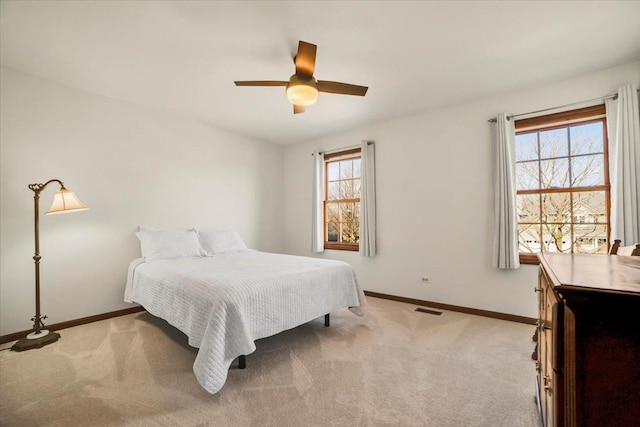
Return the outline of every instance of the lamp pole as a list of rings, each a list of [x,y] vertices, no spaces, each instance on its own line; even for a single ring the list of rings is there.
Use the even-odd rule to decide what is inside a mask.
[[[28,186],[34,193],[34,226],[35,252],[33,258],[35,265],[35,283],[36,305],[36,315],[30,320],[34,321],[34,335],[39,336],[44,326],[43,320],[47,318],[47,316],[41,316],[40,305],[40,262],[41,258],[39,246],[39,204],[40,194],[49,183],[54,182],[58,182],[63,190],[65,188],[63,183],[57,179],[53,179],[43,184],[31,184]]]
[[[35,265],[35,287],[36,315],[30,319],[34,322],[33,331],[24,338],[18,341],[12,346],[12,350],[17,351],[22,351],[35,348],[39,348],[56,341],[60,338],[59,334],[44,329],[44,320],[47,316],[41,316],[40,297],[40,263],[41,259],[39,243],[39,204],[40,194],[51,182],[57,182],[61,187],[54,200],[54,204],[48,213],[53,213],[76,210],[83,210],[87,208],[76,199],[74,194],[68,191],[64,186],[63,182],[57,179],[52,179],[43,184],[40,183],[28,185],[28,188],[34,192],[34,228],[35,250],[33,258]]]

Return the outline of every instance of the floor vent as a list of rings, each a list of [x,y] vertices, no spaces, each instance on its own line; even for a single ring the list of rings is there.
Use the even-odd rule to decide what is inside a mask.
[[[415,312],[416,311],[429,314],[436,315],[441,315],[442,313],[443,312],[428,309],[422,308],[418,307],[420,308],[416,308]]]

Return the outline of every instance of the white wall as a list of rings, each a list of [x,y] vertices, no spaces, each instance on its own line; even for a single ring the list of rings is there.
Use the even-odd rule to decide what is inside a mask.
[[[536,298],[533,290],[537,279],[536,266],[526,265],[515,271],[501,271],[491,267],[492,233],[492,144],[488,119],[500,112],[521,113],[589,99],[616,92],[618,86],[629,83],[640,84],[640,61],[557,83],[542,85],[465,104],[432,111],[359,129],[354,131],[286,147],[284,159],[284,194],[285,252],[293,254],[310,255],[310,236],[312,161],[311,154],[314,149],[329,150],[358,144],[363,138],[376,140],[378,220],[378,255],[372,259],[362,258],[356,253],[330,250],[319,256],[347,261],[355,267],[362,287],[366,290],[530,317],[536,317]],[[422,284],[421,276],[429,276],[432,283]]]
[[[0,335],[30,328],[34,309],[33,272],[33,194],[26,185],[59,177],[91,210],[55,216],[44,215],[57,187],[47,187],[41,197],[42,311],[54,323],[129,307],[122,300],[127,265],[140,251],[134,232],[137,226],[200,227],[232,226],[238,229],[249,246],[266,251],[310,255],[311,151],[351,146],[363,139],[376,139],[378,194],[379,255],[369,260],[350,252],[328,251],[320,256],[346,260],[356,268],[361,284],[366,290],[532,317],[536,313],[535,295],[536,267],[524,266],[518,271],[503,272],[491,268],[492,191],[491,186],[491,144],[487,119],[502,111],[520,113],[613,93],[620,84],[640,82],[640,61],[601,72],[387,122],[284,148],[207,126],[199,122],[79,91],[2,67],[0,75]],[[432,281],[426,285],[419,280],[426,274]]]
[[[130,307],[122,301],[128,263],[139,255],[139,245],[134,233],[138,225],[181,227],[203,227],[232,226],[237,228],[249,246],[266,251],[282,251],[283,147],[210,127],[205,124],[76,90],[4,67],[0,71],[0,138],[1,178],[0,210],[0,335],[29,329],[34,312],[33,221],[33,194],[26,185],[59,178],[91,209],[84,212],[44,216],[58,187],[51,184],[41,195],[42,312],[50,317],[46,323],[55,323]]]

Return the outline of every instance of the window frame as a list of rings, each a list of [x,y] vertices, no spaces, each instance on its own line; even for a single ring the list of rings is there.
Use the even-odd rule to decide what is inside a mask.
[[[323,212],[323,225],[324,249],[352,251],[359,251],[359,243],[328,242],[327,205],[337,203],[360,203],[361,198],[353,199],[342,199],[329,201],[328,197],[329,185],[329,179],[328,166],[330,162],[345,160],[361,159],[361,148],[354,148],[331,153],[326,153],[324,157],[324,189]]]
[[[607,117],[604,103],[594,106],[567,111],[559,113],[518,120],[514,121],[515,135],[566,128],[573,125],[580,125],[599,122],[603,123],[603,148],[604,184],[592,186],[557,188],[528,190],[516,190],[516,195],[528,194],[575,193],[583,191],[604,191],[605,197],[607,240],[607,253],[610,247],[611,217],[610,218],[611,203],[609,164]],[[536,253],[519,252],[520,264],[540,264]],[[575,223],[573,216],[573,207],[572,205],[569,225],[573,231]],[[569,151],[567,158],[573,157]],[[536,161],[541,162],[539,154]],[[572,254],[573,252],[573,241],[572,243]],[[521,225],[518,220],[517,225]]]

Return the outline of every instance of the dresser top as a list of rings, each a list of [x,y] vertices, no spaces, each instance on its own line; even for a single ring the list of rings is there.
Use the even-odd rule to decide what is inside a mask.
[[[539,253],[538,257],[543,267],[552,281],[554,286],[560,290],[565,289],[575,291],[634,294],[640,295],[640,257],[632,256],[571,254],[551,253]]]

